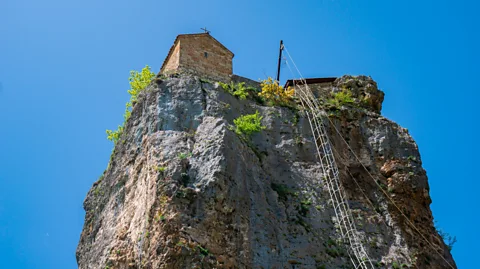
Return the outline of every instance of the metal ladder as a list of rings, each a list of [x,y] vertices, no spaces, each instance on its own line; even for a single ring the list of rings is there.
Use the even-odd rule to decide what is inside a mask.
[[[356,269],[360,268],[364,269],[375,268],[362,243],[347,201],[346,196],[340,181],[338,168],[335,161],[331,145],[324,125],[322,121],[323,117],[327,116],[325,112],[320,107],[317,99],[313,94],[304,80],[302,85],[296,87],[296,96],[299,97],[301,104],[307,116],[312,132],[323,173],[323,179],[328,189],[335,215],[335,221],[338,227],[342,240],[347,247],[348,253],[351,261]]]

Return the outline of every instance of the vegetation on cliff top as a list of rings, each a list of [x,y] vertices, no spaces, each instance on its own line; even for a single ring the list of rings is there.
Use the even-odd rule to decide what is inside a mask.
[[[124,115],[124,122],[118,126],[117,130],[106,130],[107,139],[113,141],[115,145],[120,137],[124,129],[126,122],[131,115],[133,104],[137,101],[138,95],[141,92],[146,88],[155,76],[155,75],[147,64],[140,72],[134,70],[130,71],[129,83],[131,88],[127,91],[130,95],[130,100],[126,103],[126,107]]]
[[[266,100],[268,105],[290,106],[294,96],[295,92],[294,87],[289,87],[286,89],[279,85],[279,82],[269,77],[269,78],[261,82],[261,86],[262,90],[258,95]]]
[[[242,100],[244,100],[252,94],[254,98],[258,98],[269,105],[291,106],[295,90],[291,87],[285,90],[277,81],[270,77],[261,82],[261,91],[249,86],[245,86],[244,82],[236,84],[232,82],[229,84],[219,82],[219,85],[226,91]],[[130,71],[130,75],[129,79],[130,87],[128,91],[130,95],[130,99],[126,104],[123,123],[115,130],[106,129],[107,139],[113,141],[116,145],[124,129],[127,121],[131,115],[133,105],[137,100],[139,94],[148,86],[155,76],[147,64],[140,72],[134,70]],[[243,134],[248,136],[265,128],[259,123],[262,118],[257,111],[255,114],[242,116],[235,120],[236,130],[237,134]]]
[[[346,89],[343,90],[343,91],[335,93],[332,93],[332,98],[328,99],[327,102],[328,103],[338,108],[339,107],[340,107],[343,105],[349,105],[354,103],[354,100],[350,91]]]
[[[246,87],[244,82],[243,82],[236,84],[233,81],[229,84],[221,82],[218,82],[221,87],[226,91],[234,96],[238,97],[241,100],[245,100],[249,95],[250,97],[250,92],[255,92],[256,90],[255,88],[251,87]]]

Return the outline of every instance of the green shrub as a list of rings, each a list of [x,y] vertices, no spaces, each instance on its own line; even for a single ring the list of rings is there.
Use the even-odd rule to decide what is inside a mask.
[[[158,172],[162,173],[165,172],[167,167],[163,166],[155,166],[154,169]]]
[[[234,120],[234,123],[236,126],[235,132],[240,135],[250,136],[254,133],[256,132],[260,132],[262,130],[266,127],[261,125],[261,121],[263,117],[261,116],[260,115],[258,111],[257,110],[255,114],[243,115]]]
[[[113,141],[115,145],[123,132],[125,124],[131,115],[132,106],[135,101],[136,103],[139,93],[141,92],[148,86],[155,76],[155,73],[151,72],[150,68],[147,64],[140,72],[136,71],[130,71],[129,83],[131,88],[127,91],[130,95],[130,100],[126,104],[126,109],[124,115],[124,122],[118,126],[117,130],[106,130],[107,139]]]
[[[117,130],[106,130],[107,138],[109,140],[114,142],[114,144],[116,144],[120,137],[120,136],[123,132],[124,126],[124,122],[123,124],[118,126]]]
[[[222,83],[223,82],[218,82],[221,87],[227,92],[237,97],[241,100],[245,100],[249,95],[250,90],[251,91],[256,91],[256,89],[252,87],[245,87],[245,82],[241,82],[237,84],[233,83],[235,82],[230,82],[230,84]]]
[[[332,93],[332,98],[328,99],[327,102],[332,105],[336,107],[341,107],[341,106],[355,103],[350,91],[344,89],[340,92],[334,93]]]
[[[156,75],[152,72],[151,72],[150,68],[147,64],[141,71],[142,72],[134,71],[130,71],[129,84],[130,82],[131,89],[127,91],[131,96],[131,98],[129,102],[127,102],[127,107],[131,107],[132,103],[136,101],[137,101],[138,94],[146,88],[150,83],[155,76]]]

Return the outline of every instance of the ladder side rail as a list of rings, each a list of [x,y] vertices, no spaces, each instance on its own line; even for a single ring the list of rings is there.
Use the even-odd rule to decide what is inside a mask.
[[[332,180],[329,179],[329,175],[327,170],[325,169],[326,163],[323,163],[322,156],[321,152],[320,154],[320,149],[318,145],[317,141],[315,141],[316,151],[317,149],[317,155],[319,156],[323,173],[327,178],[327,188],[332,199],[333,196],[335,198],[331,200],[334,208],[337,203],[338,205],[338,199],[337,201],[336,196],[333,192],[332,184]],[[308,105],[306,106],[311,105],[310,100],[304,97],[305,96],[301,96],[300,95],[302,104],[305,108],[305,104]],[[314,131],[314,126],[312,123],[312,119],[309,113],[306,110],[307,117],[309,121],[312,131]],[[337,220],[340,220],[342,215],[338,210],[334,210],[335,216]],[[341,231],[340,231],[343,236],[345,233],[343,227],[342,228],[340,224],[339,227]],[[315,133],[314,135],[314,139],[316,140]],[[302,91],[301,94],[303,93]]]
[[[348,204],[342,187],[340,183],[338,169],[333,156],[333,152],[330,147],[328,150],[324,150],[324,154],[327,156],[326,161],[328,166],[330,167],[329,174],[332,178],[333,189],[339,189],[338,195],[341,197],[334,196],[335,200],[337,200],[338,205],[341,206],[340,211],[340,215],[343,215],[339,222],[344,225],[347,230],[357,231],[355,224],[353,220],[353,216],[350,215],[351,211]],[[361,246],[360,250],[355,248],[354,251],[357,257],[368,258],[366,252],[363,247],[360,243],[361,241],[357,234],[354,236],[346,236],[350,244],[356,244]],[[322,139],[324,145],[331,145],[325,132],[324,132],[320,139]],[[314,118],[314,125],[320,125],[320,130],[325,131],[325,130],[321,124],[323,123],[318,123],[318,118]]]
[[[327,183],[327,188],[330,194],[340,232],[342,236],[352,248],[353,255],[358,261],[360,266],[363,268],[367,261],[373,266],[358,236],[358,231],[351,215],[351,211],[345,197],[343,189],[340,182],[338,168],[336,164],[330,142],[324,126],[323,122],[319,122],[322,112],[319,108],[317,101],[312,94],[308,95],[308,86],[306,86],[306,91],[300,91],[300,97],[302,105],[304,109],[309,108],[308,110],[313,112],[311,117],[306,109],[306,112],[314,138],[317,151]],[[321,150],[324,153],[322,157]],[[327,167],[325,170],[325,164]],[[327,158],[322,158],[324,156]]]
[[[335,210],[334,211],[336,219],[339,225],[339,228],[343,238],[347,237],[348,243],[353,243],[350,237],[347,236],[344,225],[341,220],[345,218],[344,216],[348,217],[348,213],[344,212],[345,210],[340,211],[336,205],[340,204],[339,198],[334,192],[333,188],[335,181],[332,177],[331,172],[325,169],[325,164],[322,159],[322,155],[318,146],[317,134],[314,134],[317,149],[317,153],[321,159],[320,159],[322,167],[323,172],[327,179],[327,188],[332,199],[332,203]],[[310,114],[306,111],[309,122],[313,131],[318,130],[322,130],[322,129],[314,117],[310,117]],[[313,111],[318,110],[312,104],[311,100],[306,99],[304,96],[300,96],[303,105],[307,104],[310,109],[308,110]],[[324,141],[323,137],[320,138]],[[314,116],[317,113],[313,113]]]
[[[352,245],[360,241],[357,239],[355,233],[350,233],[355,236],[348,236],[348,229],[346,225],[341,220],[345,218],[349,219],[348,211],[344,210],[334,210],[336,217],[337,223],[339,227],[340,232],[344,241],[347,240],[346,244]],[[307,117],[309,121],[314,136],[317,153],[322,163],[321,157],[322,157],[315,132],[315,129],[322,130],[324,126],[319,125],[315,116],[311,118],[307,110]],[[357,263],[362,269],[364,267],[361,262],[365,258],[369,259],[366,257],[355,248],[352,249],[347,247],[348,252],[351,259],[355,266],[357,267]],[[327,177],[330,184],[329,185],[335,182],[335,178],[331,178],[331,174],[332,169],[326,170],[323,164],[321,163],[323,172]],[[335,209],[335,203],[339,204],[338,196],[333,193],[331,186],[327,186],[332,199],[332,202]],[[307,102],[312,100],[301,98],[302,104],[304,106],[305,103],[312,108],[314,108],[309,111],[318,111],[318,107],[314,106],[313,102]],[[352,255],[358,262],[353,262]],[[325,137],[320,136],[323,141]],[[314,122],[314,124],[311,123]]]
[[[345,242],[352,246],[357,245],[360,241],[358,238],[356,233],[350,233],[347,231],[356,231],[356,227],[352,224],[353,220],[349,213],[350,213],[347,202],[346,202],[341,188],[338,184],[338,171],[335,166],[331,161],[331,156],[334,153],[330,150],[323,150],[325,155],[330,158],[326,158],[328,170],[327,171],[327,177],[330,182],[330,188],[334,191],[331,191],[331,198],[333,201],[334,210],[336,211],[337,215],[337,222],[341,231],[342,237],[344,241],[349,241]],[[360,263],[365,256],[363,252],[354,247],[352,251],[354,255]],[[318,138],[321,140],[321,144],[328,145],[328,140],[323,135]],[[314,123],[312,123],[318,127],[322,124],[318,122],[318,118],[314,118]]]
[[[328,167],[329,167],[333,170],[328,171],[329,173],[333,173],[332,177],[334,178],[333,183],[335,188],[338,188],[339,192],[339,195],[344,196],[343,189],[340,183],[338,167],[333,156],[333,152],[330,145],[331,145],[327,135],[326,136],[325,128],[322,128],[323,123],[318,123],[317,118],[314,119],[314,124],[315,124],[317,128],[316,129],[323,131],[321,136],[320,137],[323,146],[324,145],[329,145],[329,148],[326,150],[324,150],[325,157],[326,157],[323,161],[327,163]],[[341,203],[345,205],[345,210],[350,211],[350,209],[348,203]],[[346,199],[345,197],[340,197],[341,202],[342,201]]]

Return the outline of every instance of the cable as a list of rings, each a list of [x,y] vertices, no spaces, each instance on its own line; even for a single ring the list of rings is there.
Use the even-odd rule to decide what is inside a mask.
[[[339,230],[342,238],[348,246],[348,253],[351,261],[356,268],[374,268],[373,264],[361,242],[350,208],[345,198],[346,196],[339,179],[339,172],[333,156],[332,148],[327,135],[326,130],[321,122],[319,122],[321,111],[316,99],[308,88],[305,82],[306,90],[304,91],[299,86],[298,96],[303,107],[304,107],[312,132],[323,175],[331,200]],[[290,67],[288,69],[293,73]]]
[[[328,117],[329,121],[341,138],[343,142],[347,145],[348,149],[352,152],[353,155],[357,160],[379,188],[401,214],[410,225],[417,231],[420,235],[432,248],[450,267],[454,269],[455,267],[449,263],[437,249],[434,244],[429,241],[409,219],[403,212],[396,204],[390,196],[381,186],[374,177],[368,170],[364,164],[360,161],[359,157],[355,154],[353,150],[330,119]]]
[[[344,138],[338,129],[333,123],[331,119],[327,116],[326,118],[328,119],[330,123],[334,128],[336,132],[341,138],[353,155],[374,182],[389,200],[406,220],[408,224],[416,230],[420,235],[430,246],[451,268],[455,269],[455,267],[451,264],[445,258],[437,249],[434,244],[429,241],[419,230],[408,218],[403,212],[396,204],[391,198],[388,194],[380,185],[374,177],[368,170],[364,164],[360,160],[348,143]],[[302,82],[306,89],[309,89],[307,84],[301,73],[296,65],[287,48],[284,45],[284,48],[297,71],[300,76]],[[359,183],[352,177],[357,185]]]

